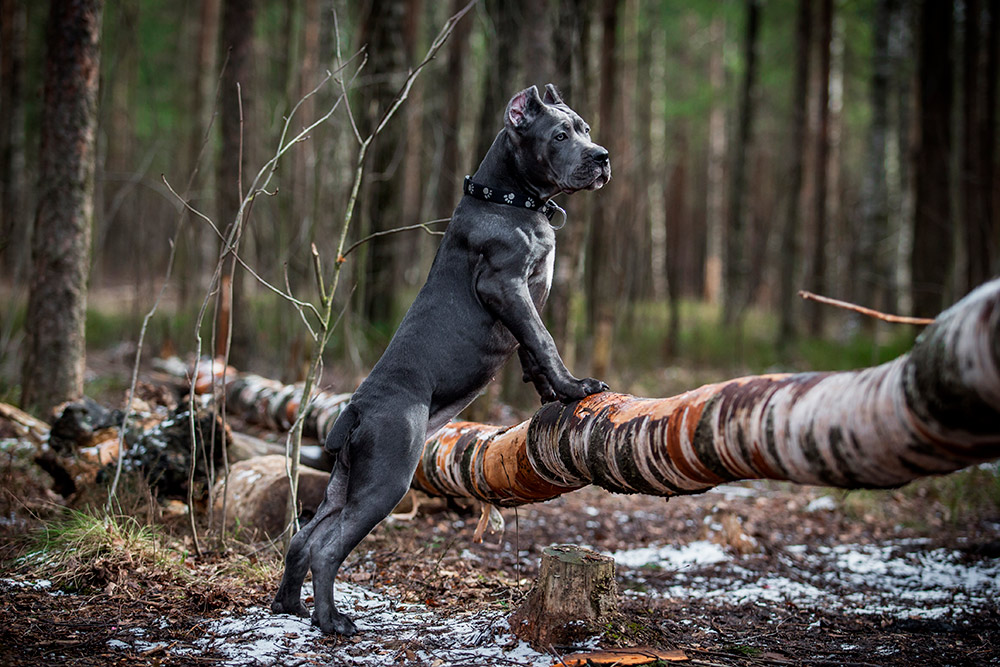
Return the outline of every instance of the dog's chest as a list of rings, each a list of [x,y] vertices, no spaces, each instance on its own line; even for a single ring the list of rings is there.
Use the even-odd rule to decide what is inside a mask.
[[[528,280],[529,291],[536,306],[540,308],[545,302],[550,292],[553,278],[555,255],[554,244],[547,244],[547,250],[536,260]]]

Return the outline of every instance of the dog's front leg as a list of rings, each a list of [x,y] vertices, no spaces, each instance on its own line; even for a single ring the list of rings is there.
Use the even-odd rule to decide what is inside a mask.
[[[525,383],[532,383],[534,386],[543,404],[559,400],[549,381],[538,364],[527,350],[524,347],[518,346],[518,353],[523,372],[522,379]]]
[[[555,398],[565,403],[608,390],[607,384],[593,378],[578,379],[567,370],[559,355],[553,339],[545,327],[532,300],[527,284],[523,277],[525,273],[516,261],[510,261],[515,253],[498,253],[495,245],[492,257],[484,257],[476,283],[477,294],[484,305],[512,334],[523,350],[520,354],[523,365],[527,357],[528,363],[523,369],[538,388],[540,383],[534,376],[544,377]],[[543,391],[545,382],[541,383]]]

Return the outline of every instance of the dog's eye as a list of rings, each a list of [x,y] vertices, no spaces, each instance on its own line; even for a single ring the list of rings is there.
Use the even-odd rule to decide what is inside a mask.
[[[585,126],[584,129],[584,133],[588,135],[590,134],[591,130],[592,129],[588,126]]]
[[[555,136],[555,140],[558,141],[563,141],[567,139],[568,135],[564,132],[560,132]]]

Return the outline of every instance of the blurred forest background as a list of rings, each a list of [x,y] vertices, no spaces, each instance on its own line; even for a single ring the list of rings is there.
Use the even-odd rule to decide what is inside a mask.
[[[604,378],[617,390],[661,396],[739,371],[831,369],[875,363],[905,351],[916,332],[799,300],[802,288],[894,313],[932,316],[1000,269],[1000,183],[995,154],[1000,4],[997,0],[561,0],[479,0],[417,81],[404,105],[373,143],[348,240],[449,216],[460,195],[460,180],[476,166],[497,133],[507,99],[521,88],[554,82],[611,153],[613,180],[602,191],[560,198],[569,222],[559,233],[555,284],[545,316],[571,371]],[[86,221],[87,349],[131,351],[177,252],[163,298],[147,328],[151,356],[193,353],[197,320],[219,257],[218,235],[168,190],[168,184],[223,229],[233,221],[249,180],[275,152],[286,115],[342,58],[367,63],[348,84],[350,107],[363,134],[371,128],[447,19],[466,4],[458,0],[89,0],[98,20],[99,75],[94,113],[93,208]],[[48,28],[49,3],[2,0],[0,131],[0,400],[17,403],[31,370],[29,290],[37,270],[31,248],[61,243],[31,232],[48,199],[51,178],[41,164],[47,52],[66,48]],[[255,198],[239,255],[260,277],[308,302],[318,300],[310,246],[315,243],[327,272],[332,268],[359,149],[343,104],[280,162],[266,195]],[[342,315],[327,352],[327,386],[349,391],[377,358],[426,274],[439,238],[418,230],[376,238],[348,257],[335,308]],[[286,381],[302,379],[312,342],[296,310],[238,265],[234,268],[232,364]],[[332,81],[302,103],[290,127],[296,131],[326,113],[340,92]],[[535,403],[515,368],[501,384],[506,401]],[[100,391],[100,374],[89,374],[88,394]],[[212,305],[201,335],[211,341]]]

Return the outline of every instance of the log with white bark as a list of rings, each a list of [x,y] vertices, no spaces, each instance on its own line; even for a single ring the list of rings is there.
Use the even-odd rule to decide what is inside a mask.
[[[884,365],[857,371],[761,375],[708,385],[671,398],[652,399],[607,392],[567,405],[553,403],[542,407],[531,419],[511,428],[464,422],[451,423],[428,440],[412,486],[433,495],[476,498],[501,507],[540,501],[592,484],[616,492],[668,496],[699,493],[730,480],[769,479],[847,488],[884,488],[900,486],[918,477],[945,473],[1000,457],[1000,279],[980,287],[944,313],[923,332],[910,352]],[[253,412],[270,424],[286,426],[296,390],[248,375],[228,390],[229,410]],[[306,425],[323,436],[347,401],[346,394],[321,394]]]
[[[769,479],[847,488],[883,488],[900,486],[918,477],[945,473],[1000,457],[1000,279],[983,285],[944,313],[922,333],[910,352],[884,365],[856,371],[753,376],[710,385],[671,398],[649,399],[611,393],[598,394],[569,405],[548,404],[527,421],[510,429],[471,423],[452,423],[428,441],[413,485],[430,494],[474,497],[502,507],[541,501],[592,483],[613,492],[667,496],[699,493],[725,482],[749,479]]]

